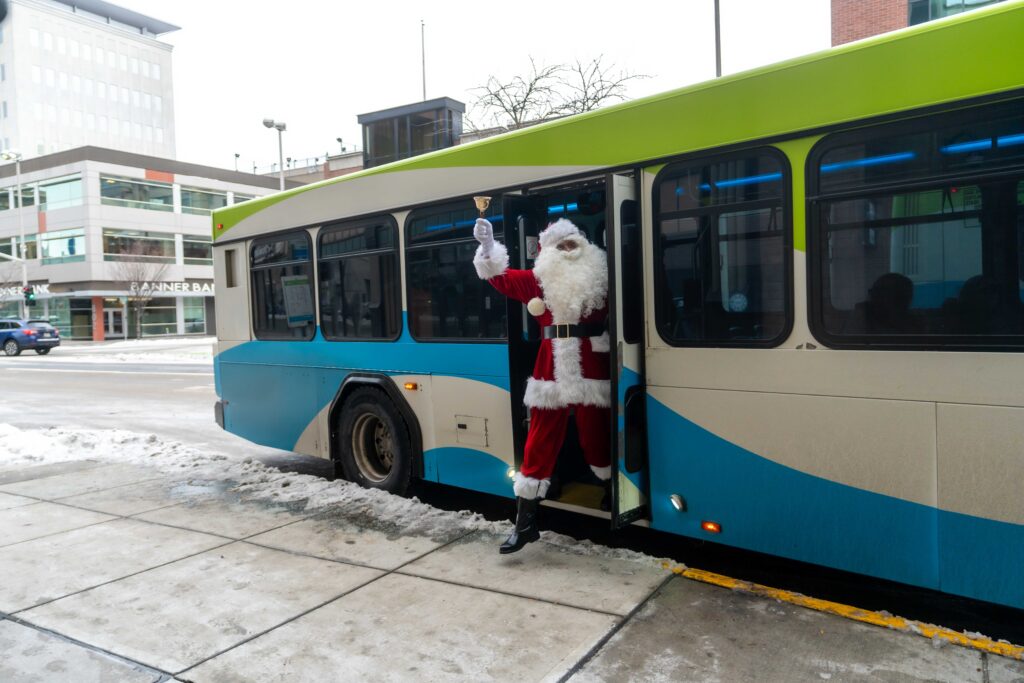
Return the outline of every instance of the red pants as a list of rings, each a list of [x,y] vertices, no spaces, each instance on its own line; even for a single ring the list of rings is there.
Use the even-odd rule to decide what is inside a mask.
[[[556,409],[531,408],[529,429],[521,472],[523,476],[547,480],[552,474],[565,437],[570,412],[575,413],[580,443],[586,462],[593,467],[610,467],[610,412],[608,408],[591,406],[576,406]]]

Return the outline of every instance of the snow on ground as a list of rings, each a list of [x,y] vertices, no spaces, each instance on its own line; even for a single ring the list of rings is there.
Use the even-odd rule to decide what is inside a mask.
[[[47,429],[23,429],[0,422],[0,470],[69,461],[90,460],[111,463],[127,463],[152,467],[190,484],[203,485],[219,482],[227,484],[230,490],[244,499],[293,504],[307,511],[332,511],[351,519],[386,525],[396,533],[421,536],[448,536],[458,532],[480,531],[502,534],[509,532],[509,522],[490,522],[476,512],[439,510],[414,498],[405,498],[340,480],[331,481],[310,475],[282,472],[251,457],[235,458],[219,453],[196,448],[180,442],[123,430],[95,430],[54,427]],[[628,560],[648,564],[666,561],[625,549],[614,549],[551,532],[543,532],[543,541],[572,553]]]
[[[190,338],[156,339],[142,339],[110,342],[99,344],[64,344],[49,355],[47,362],[132,363],[183,363],[208,364],[212,362],[215,339],[211,336]]]

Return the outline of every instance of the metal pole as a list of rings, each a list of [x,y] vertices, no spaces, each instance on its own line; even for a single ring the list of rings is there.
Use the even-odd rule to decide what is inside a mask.
[[[283,133],[282,129],[278,129],[279,137],[279,173],[280,189],[282,192],[285,188],[285,181],[283,159],[283,142],[282,137]]]
[[[721,62],[721,45],[720,22],[720,0],[714,0],[715,39],[716,74],[716,77],[721,77],[722,73]]]
[[[22,284],[23,288],[28,286],[27,272],[25,236],[24,231],[24,221],[22,207],[23,204],[22,191],[20,180],[20,155],[15,158],[16,170],[16,198],[17,202],[18,218],[22,275]],[[27,319],[29,317],[23,294],[20,305],[23,319]]]
[[[422,74],[422,79],[423,101],[426,101],[426,88],[425,65],[425,33],[424,22],[421,18],[421,52]]]

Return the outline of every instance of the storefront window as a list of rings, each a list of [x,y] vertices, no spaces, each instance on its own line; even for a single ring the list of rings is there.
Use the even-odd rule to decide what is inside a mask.
[[[206,334],[205,308],[205,299],[201,297],[187,297],[183,299],[184,329],[185,334]]]
[[[183,249],[184,263],[187,265],[212,265],[212,242],[209,238],[205,238],[193,236],[183,236]]]
[[[141,329],[142,336],[153,336],[177,334],[176,307],[174,298],[157,298],[148,302],[143,311]]]
[[[39,184],[39,198],[41,209],[45,211],[71,207],[81,205],[83,198],[82,181],[80,173],[75,175],[51,180]]]
[[[194,188],[185,188],[184,186],[181,190],[181,196],[182,212],[190,214],[209,215],[213,210],[227,206],[227,197],[226,193],[215,192],[210,190],[202,190]]]
[[[173,190],[171,184],[143,181],[107,176],[100,176],[101,201],[105,205],[121,206],[171,212],[173,208]]]
[[[104,260],[108,261],[131,260],[141,260],[162,263],[173,263],[175,259],[175,247],[173,234],[103,228]]]
[[[42,259],[44,264],[66,263],[85,260],[85,245],[84,228],[73,229],[40,234],[41,243]]]

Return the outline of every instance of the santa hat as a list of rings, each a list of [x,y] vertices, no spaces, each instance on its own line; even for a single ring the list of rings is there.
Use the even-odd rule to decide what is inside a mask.
[[[563,240],[569,237],[577,237],[583,241],[587,240],[577,226],[567,219],[562,218],[551,224],[539,234],[540,248],[546,248],[553,247]]]

